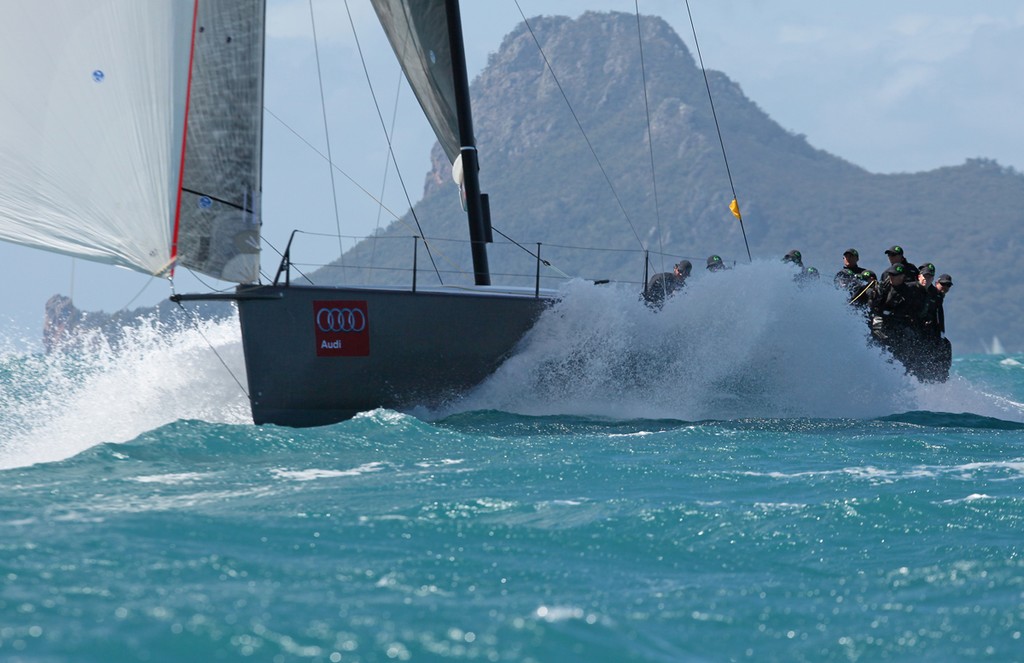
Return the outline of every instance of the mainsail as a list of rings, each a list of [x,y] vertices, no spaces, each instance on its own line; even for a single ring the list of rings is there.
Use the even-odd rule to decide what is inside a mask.
[[[167,274],[177,262],[219,278],[244,282],[258,277],[258,247],[264,0],[35,0],[7,5],[0,26],[0,79],[5,87],[0,99],[0,239],[153,274]]]
[[[449,160],[454,163],[460,152],[457,109],[453,77],[447,3],[443,0],[371,0],[374,8],[411,87]]]

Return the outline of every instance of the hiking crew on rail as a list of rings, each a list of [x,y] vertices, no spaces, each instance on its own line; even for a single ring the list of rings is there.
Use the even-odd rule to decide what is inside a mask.
[[[951,344],[945,335],[944,299],[954,283],[949,273],[935,277],[936,266],[929,262],[916,266],[907,260],[902,245],[893,245],[884,251],[890,265],[877,277],[873,271],[860,267],[859,252],[854,248],[847,248],[842,255],[843,265],[833,278],[834,286],[848,293],[848,302],[863,312],[867,320],[873,340],[886,349],[920,380],[944,382],[947,378],[952,356]],[[659,309],[673,293],[681,289],[693,268],[689,260],[683,260],[676,264],[674,271],[655,275],[646,286],[643,295],[649,305]],[[819,275],[817,268],[804,266],[802,253],[795,248],[783,256],[782,261],[796,268],[795,281],[802,285],[817,279]],[[712,255],[707,258],[707,271],[714,272],[729,268],[719,255]]]

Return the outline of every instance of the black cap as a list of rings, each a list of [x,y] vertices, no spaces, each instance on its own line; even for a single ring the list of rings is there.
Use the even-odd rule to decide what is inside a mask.
[[[883,272],[883,275],[891,276],[895,275],[906,276],[906,270],[902,264],[897,263],[897,264],[892,265]]]
[[[843,255],[850,255],[854,257],[855,258],[859,258],[859,254],[857,250],[853,248],[848,248],[848,249],[844,251]]]
[[[894,245],[885,251],[885,255],[898,255],[903,256],[904,252],[902,247],[898,245]]]
[[[863,270],[859,275],[860,278],[867,281],[877,280],[876,274],[870,270]]]
[[[952,286],[953,282],[951,276],[948,274],[942,274],[936,279],[936,283],[939,283],[945,286]]]
[[[688,260],[682,260],[675,265],[675,269],[679,271],[682,275],[689,275],[692,270],[692,263]]]
[[[799,250],[794,249],[785,254],[783,258],[783,262],[793,262],[798,264],[802,264],[802,256]]]
[[[722,260],[720,256],[716,255],[712,255],[707,258],[707,268],[717,264],[722,264]]]
[[[936,269],[933,263],[925,263],[918,266],[918,271],[926,276],[934,276]]]
[[[810,266],[806,268],[805,273],[806,275],[817,278],[820,277],[819,269],[818,271],[814,266]]]

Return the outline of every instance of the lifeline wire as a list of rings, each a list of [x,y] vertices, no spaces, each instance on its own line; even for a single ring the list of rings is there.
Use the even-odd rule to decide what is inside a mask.
[[[265,106],[263,110],[277,121],[316,154],[329,163],[332,168],[336,170],[367,196],[376,202],[378,206],[390,214],[394,220],[400,223],[414,233],[417,231],[374,195],[337,165],[330,162],[327,156],[312,144],[281,118]],[[432,249],[428,239],[420,235],[416,235],[421,238],[430,251],[436,252],[451,265],[456,268],[456,272],[465,274],[469,273],[442,252]],[[411,212],[415,219],[415,210],[410,209]],[[316,233],[303,232],[303,234],[311,235]],[[266,242],[265,236],[261,240]],[[334,236],[341,237],[340,233]]]
[[[495,227],[492,227],[492,231],[496,232],[514,245],[518,247],[536,259],[538,259],[538,255],[517,241],[513,239]],[[566,279],[571,279],[571,276],[555,266],[549,261],[545,259],[540,259],[540,262],[545,266],[551,269]]]
[[[378,205],[382,209],[392,216],[394,220],[406,227],[411,232],[416,233],[418,228],[414,228],[387,206],[372,193],[336,164],[329,164],[333,168]],[[330,163],[327,156],[267,107],[264,107],[264,111],[278,122],[311,150],[321,158]],[[467,270],[463,268],[454,260],[450,258],[443,252],[431,247],[430,240],[420,235],[415,235],[421,238],[430,251],[437,254],[449,264],[455,268],[455,272],[462,274],[469,274]],[[298,231],[303,234],[310,235],[320,235],[317,233]],[[415,210],[411,208],[411,212],[415,218]],[[262,236],[261,241],[266,242],[266,238]],[[322,235],[334,237],[341,235]]]
[[[698,55],[708,94],[710,104],[715,124],[728,177],[734,200],[738,201],[727,157],[722,134],[716,112],[708,78],[701,54],[692,15],[690,11],[689,0],[686,0],[686,5],[694,39],[695,49]],[[748,261],[752,262],[752,259],[741,214],[737,214],[741,226],[741,230],[748,256]]]

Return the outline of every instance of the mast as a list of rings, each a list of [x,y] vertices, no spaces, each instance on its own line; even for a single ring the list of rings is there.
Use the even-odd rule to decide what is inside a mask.
[[[473,129],[468,78],[459,5],[457,0],[445,0],[449,36],[461,155],[475,280],[475,285],[491,285],[486,243],[489,235],[479,181],[479,164]]]

